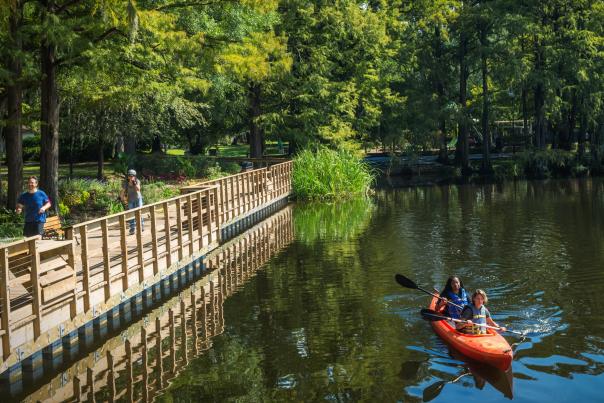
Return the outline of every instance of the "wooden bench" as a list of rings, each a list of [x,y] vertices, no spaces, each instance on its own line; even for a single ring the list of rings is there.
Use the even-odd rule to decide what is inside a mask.
[[[62,228],[62,223],[58,215],[54,216],[47,217],[47,219],[44,226],[44,230],[43,239],[64,239],[64,232]]]

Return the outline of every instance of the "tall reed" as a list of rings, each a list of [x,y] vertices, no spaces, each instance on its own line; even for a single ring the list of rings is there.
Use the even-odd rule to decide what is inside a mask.
[[[367,194],[374,180],[374,174],[369,166],[350,152],[343,150],[333,150],[321,147],[318,151],[304,150],[294,159],[294,166],[292,182],[294,196],[299,199],[340,199]]]

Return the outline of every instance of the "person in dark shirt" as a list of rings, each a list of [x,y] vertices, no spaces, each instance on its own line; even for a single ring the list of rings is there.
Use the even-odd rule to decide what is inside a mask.
[[[18,200],[17,206],[15,211],[19,214],[25,209],[25,223],[23,233],[25,237],[28,237],[38,235],[42,235],[44,231],[44,225],[46,221],[46,211],[52,206],[49,198],[43,191],[38,189],[38,182],[37,177],[33,176],[28,179],[28,191],[21,194]]]

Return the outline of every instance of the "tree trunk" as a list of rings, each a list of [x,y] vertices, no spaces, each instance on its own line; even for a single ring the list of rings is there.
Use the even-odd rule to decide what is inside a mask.
[[[543,47],[539,39],[535,38],[535,67],[537,79],[538,80],[534,87],[535,123],[534,143],[536,148],[545,149],[546,145],[546,141],[545,136],[546,132],[545,109],[545,90],[543,82],[541,81],[544,73],[543,70],[545,61],[544,58],[545,57]]]
[[[152,145],[152,153],[163,153],[162,145],[161,141],[161,137],[158,135],[157,135],[153,138]]]
[[[528,93],[527,89],[523,86],[522,91],[522,109],[523,127],[522,131],[523,135],[523,140],[526,141],[529,139],[530,132],[529,131],[529,126],[528,119],[529,121],[528,112]]]
[[[52,209],[56,212],[59,201],[58,192],[58,172],[59,134],[58,130],[59,124],[59,100],[57,86],[55,51],[55,46],[46,35],[42,41],[40,54],[42,78],[41,85],[41,144],[40,167],[40,186],[42,190],[46,192],[52,202]],[[46,8],[46,12],[51,13],[54,8],[54,2],[48,0],[44,2]],[[43,20],[47,17],[43,16]]]
[[[250,85],[249,94],[249,121],[250,143],[250,158],[262,158],[264,149],[264,137],[262,129],[257,125],[257,119],[261,114],[261,88],[259,84],[254,83]]]
[[[11,9],[9,19],[9,37],[14,47],[10,52],[11,58],[8,63],[11,76],[10,83],[6,88],[7,96],[7,122],[5,130],[5,136],[6,154],[8,174],[7,195],[7,207],[12,210],[16,207],[18,198],[23,189],[23,163],[21,122],[22,114],[22,90],[20,82],[22,71],[21,55],[20,55],[22,43],[21,36],[19,31],[22,17],[22,5],[21,1],[16,1],[13,9]]]
[[[578,136],[577,140],[578,142],[578,153],[581,160],[585,155],[585,142],[587,134],[588,124],[587,116],[585,112],[582,112],[580,116],[580,123]]]
[[[469,74],[466,57],[467,55],[468,39],[466,34],[462,26],[460,37],[459,59],[460,69],[460,76],[459,99],[460,108],[459,131],[456,152],[456,162],[462,169],[462,173],[464,176],[470,174],[469,161],[468,130],[466,113],[467,101],[467,82]]]
[[[134,136],[130,135],[131,136],[125,136],[124,141],[124,150],[126,154],[133,156],[136,154],[136,140]]]
[[[97,179],[99,180],[103,180],[104,178],[104,142],[102,136],[99,136],[98,142],[97,165]]]
[[[446,104],[445,95],[445,89],[443,81],[444,77],[439,70],[437,70],[434,78],[435,82],[436,90],[438,96],[439,112],[439,150],[438,161],[444,164],[448,163],[448,155],[446,135],[446,122],[443,110]],[[442,65],[442,56],[443,50],[440,26],[437,23],[435,27],[435,33],[434,50],[436,65],[436,69],[440,69]]]
[[[488,47],[487,31],[486,27],[482,27],[480,31],[481,59],[482,83],[482,124],[483,146],[482,170],[483,174],[488,174],[492,173],[492,168],[490,158],[490,148],[491,144],[489,126],[489,99],[488,76],[488,67],[486,51],[487,45]]]

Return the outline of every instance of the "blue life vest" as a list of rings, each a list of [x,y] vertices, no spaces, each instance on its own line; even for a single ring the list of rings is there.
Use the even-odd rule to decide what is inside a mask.
[[[472,313],[472,321],[476,324],[481,324],[486,325],[487,323],[486,316],[487,318],[487,311],[484,305],[479,309],[474,306],[474,304],[469,304],[465,309],[471,309]],[[487,328],[483,326],[478,326],[472,325],[469,331],[473,334],[487,334]]]
[[[447,295],[444,295],[449,301],[453,303],[462,307],[462,308],[458,308],[450,304],[447,304],[447,311],[449,316],[453,318],[457,319],[461,318],[461,314],[463,307],[468,306],[468,297],[466,293],[465,289],[461,288],[459,295],[451,291],[447,291]]]

